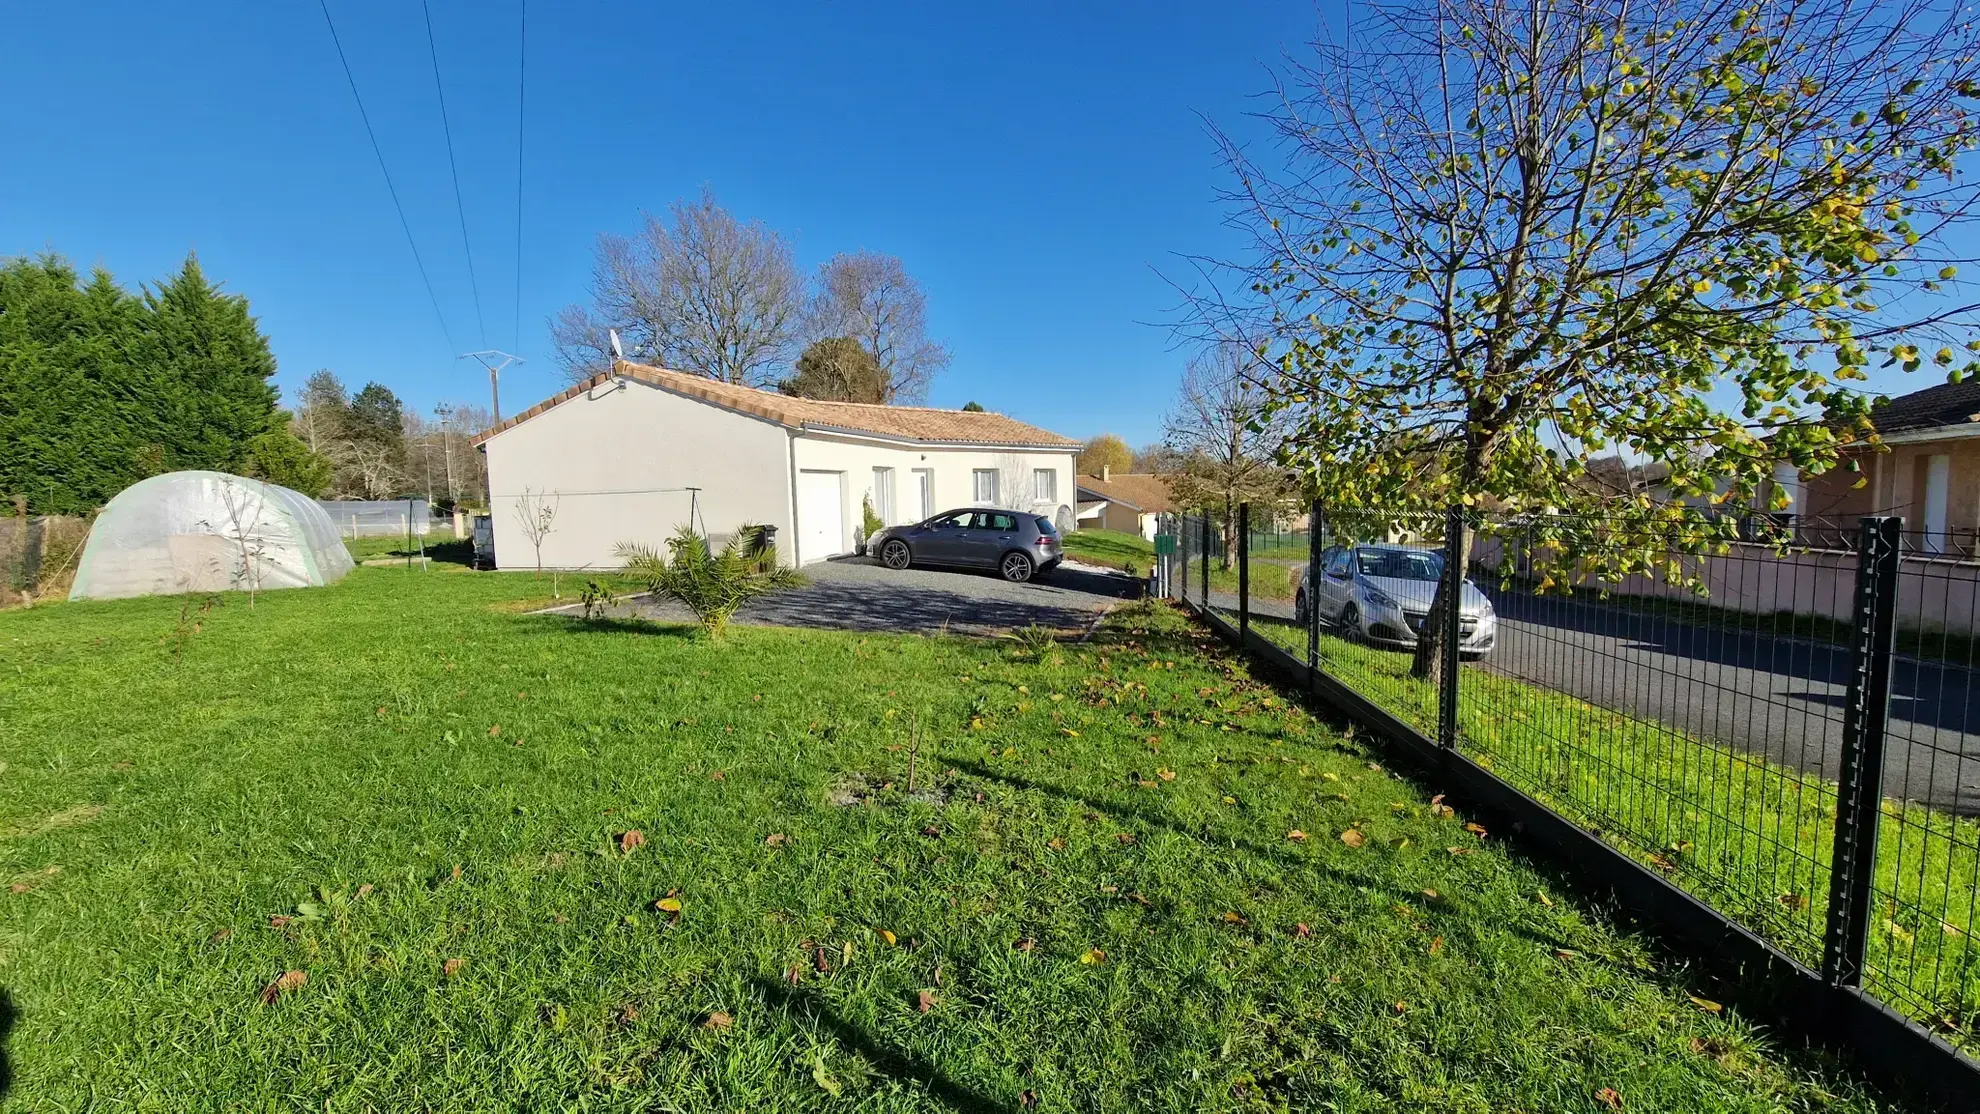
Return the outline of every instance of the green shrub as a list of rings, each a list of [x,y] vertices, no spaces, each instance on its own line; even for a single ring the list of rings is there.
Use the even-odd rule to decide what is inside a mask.
[[[749,600],[775,592],[804,585],[807,581],[794,570],[777,565],[775,547],[767,541],[761,529],[744,526],[731,535],[719,551],[711,551],[706,538],[682,524],[668,542],[666,555],[649,547],[623,542],[615,549],[625,572],[660,597],[677,601],[690,610],[712,640],[721,640],[734,613]]]

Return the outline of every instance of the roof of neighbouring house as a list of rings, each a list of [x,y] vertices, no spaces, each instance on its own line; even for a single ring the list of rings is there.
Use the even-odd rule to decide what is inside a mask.
[[[1166,476],[1154,473],[1116,473],[1103,480],[1098,476],[1082,475],[1077,478],[1078,488],[1111,502],[1122,504],[1143,512],[1155,513],[1175,510]]]
[[[921,442],[1077,450],[1081,443],[997,413],[815,400],[721,382],[701,376],[619,360],[609,372],[600,373],[524,411],[473,438],[475,446],[555,406],[619,378],[641,382],[737,412],[748,414],[800,431],[861,434]]]
[[[1872,421],[1879,435],[1887,435],[1910,431],[1971,424],[1980,419],[1980,380],[1970,379],[1957,383],[1945,383],[1880,402],[1872,410]]]

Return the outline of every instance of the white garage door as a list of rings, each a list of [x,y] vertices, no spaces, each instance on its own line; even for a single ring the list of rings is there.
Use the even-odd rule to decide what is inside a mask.
[[[797,513],[798,557],[799,563],[809,563],[847,552],[844,536],[845,521],[842,488],[842,472],[799,471],[797,482]]]

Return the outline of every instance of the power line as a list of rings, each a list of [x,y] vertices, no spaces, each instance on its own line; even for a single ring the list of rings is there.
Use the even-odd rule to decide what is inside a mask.
[[[526,98],[526,60],[527,0],[521,0],[520,9],[518,107],[518,143],[516,199],[514,323],[512,347],[520,347],[520,308],[523,267],[523,185],[524,129]]]
[[[441,114],[460,227],[480,336],[485,344],[486,330],[465,215],[465,211],[450,125],[438,61],[429,3],[422,0],[422,4],[431,62]]]
[[[326,0],[319,0],[319,5],[326,21],[335,49],[372,147],[403,231],[436,316],[450,349],[457,348],[418,248],[401,202],[367,113],[329,10]]]

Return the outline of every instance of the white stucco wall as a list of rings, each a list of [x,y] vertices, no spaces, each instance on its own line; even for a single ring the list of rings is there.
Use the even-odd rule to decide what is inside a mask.
[[[888,525],[919,521],[922,516],[914,470],[927,468],[933,473],[933,513],[977,504],[973,496],[973,472],[978,469],[998,469],[1001,506],[1053,517],[1060,506],[1071,507],[1075,504],[1074,452],[1064,450],[949,448],[894,444],[806,431],[793,442],[795,469],[846,473],[846,538],[850,541],[860,534],[862,497],[873,498],[875,467],[894,468],[895,506]],[[1056,499],[1045,503],[1033,500],[1033,469],[1049,469],[1056,474]]]
[[[543,566],[566,569],[609,568],[618,564],[613,548],[626,541],[659,546],[691,513],[689,487],[697,487],[704,526],[719,541],[745,521],[778,526],[782,559],[792,559],[791,434],[778,424],[729,411],[637,381],[626,381],[623,390],[611,384],[578,396],[494,436],[485,444],[498,568],[534,569],[536,553],[516,514],[524,491],[544,492],[558,507],[555,521],[542,546]]]

